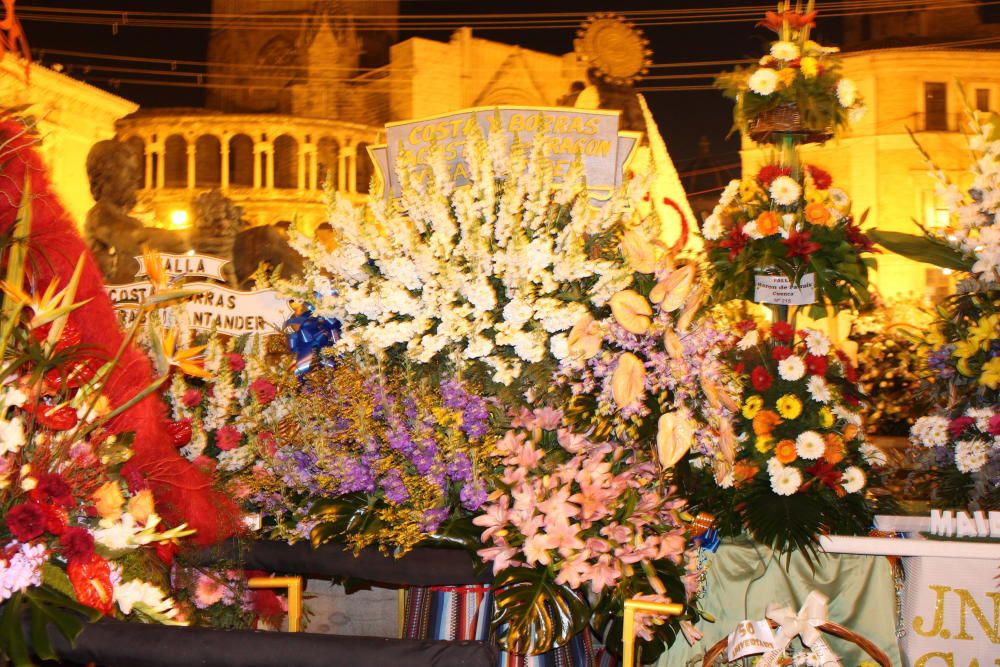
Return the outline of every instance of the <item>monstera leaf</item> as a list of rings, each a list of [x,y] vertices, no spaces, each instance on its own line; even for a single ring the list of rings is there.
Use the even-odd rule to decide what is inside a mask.
[[[939,267],[967,272],[972,270],[973,261],[946,243],[931,236],[874,230],[868,234],[874,241],[893,252],[915,261],[931,264]]]
[[[590,614],[586,604],[573,589],[565,585],[556,584],[552,570],[539,568],[511,567],[500,572],[494,581],[496,612],[493,623],[498,633],[499,642],[504,649],[519,654],[536,655],[566,644],[587,625]]]
[[[468,516],[456,516],[445,521],[433,532],[427,533],[425,539],[421,542],[421,546],[428,546],[450,548],[460,548],[468,550],[473,554],[482,547],[480,537],[482,530],[472,523],[472,518]]]
[[[314,548],[333,541],[343,541],[346,535],[353,533],[360,533],[378,530],[381,524],[370,501],[364,494],[356,493],[317,501],[311,508],[309,516],[318,522],[311,532],[310,537],[311,543]]]
[[[14,593],[0,608],[0,657],[4,657],[15,667],[34,667],[33,655],[44,660],[57,660],[58,656],[53,648],[49,633],[51,625],[70,642],[74,642],[82,631],[86,620],[95,621],[99,617],[99,613],[50,586],[43,585]],[[28,620],[28,632],[26,637],[24,618]]]

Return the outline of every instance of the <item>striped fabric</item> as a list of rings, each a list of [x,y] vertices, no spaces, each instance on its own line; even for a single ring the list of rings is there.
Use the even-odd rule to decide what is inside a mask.
[[[492,637],[490,622],[493,611],[493,597],[489,586],[457,586],[425,588],[412,587],[407,590],[403,631],[404,638],[419,639],[464,640],[490,641]],[[618,660],[596,645],[591,631],[587,630],[574,637],[568,645],[537,656],[525,656],[501,651],[498,667],[618,667]]]

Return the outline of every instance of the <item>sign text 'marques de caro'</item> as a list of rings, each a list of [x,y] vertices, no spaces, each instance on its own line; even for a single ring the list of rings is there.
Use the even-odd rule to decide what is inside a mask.
[[[425,178],[430,174],[430,151],[436,147],[442,151],[449,173],[457,186],[468,182],[469,169],[464,157],[464,149],[467,138],[477,125],[484,136],[497,126],[505,133],[508,147],[516,140],[528,145],[540,135],[546,142],[555,179],[563,177],[577,158],[582,161],[588,187],[595,199],[606,199],[612,188],[621,184],[626,169],[640,138],[640,133],[619,131],[619,112],[562,108],[498,106],[466,109],[445,115],[386,125],[386,144],[369,148],[386,198],[400,196],[400,186],[394,166],[402,155],[414,161],[413,175],[418,179]]]

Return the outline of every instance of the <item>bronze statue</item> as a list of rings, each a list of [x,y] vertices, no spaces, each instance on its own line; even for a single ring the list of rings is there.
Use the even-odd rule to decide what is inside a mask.
[[[242,216],[244,211],[218,190],[214,189],[197,196],[192,204],[194,216],[192,229],[190,231],[190,244],[195,253],[232,260],[224,266],[223,272],[227,283],[234,288],[238,286],[234,265],[235,259],[233,253],[235,237],[243,225]]]
[[[144,226],[142,222],[129,214],[136,202],[136,186],[141,167],[139,156],[123,143],[116,140],[104,140],[95,144],[88,154],[86,164],[92,194],[96,203],[88,213],[85,221],[84,234],[89,248],[94,255],[107,281],[116,285],[134,281],[138,266],[133,257],[141,255],[144,245],[164,252],[183,253],[187,245],[183,236],[178,232]]]
[[[303,257],[290,246],[287,239],[290,223],[282,221],[272,225],[257,226],[248,228],[238,234],[234,240],[232,257],[234,269],[240,289],[248,289],[253,287],[253,275],[262,263],[271,270],[281,266],[280,274],[284,279],[302,275]]]

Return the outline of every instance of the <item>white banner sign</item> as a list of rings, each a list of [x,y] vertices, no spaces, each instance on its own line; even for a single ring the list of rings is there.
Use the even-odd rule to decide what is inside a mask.
[[[990,667],[1000,664],[1000,591],[997,580],[998,562],[993,559],[960,561],[960,568],[954,559],[943,557],[911,557],[903,559],[906,576],[903,604],[903,630],[901,644],[905,667]]]
[[[727,645],[727,661],[732,662],[745,656],[759,654],[773,649],[775,640],[773,632],[767,620],[755,621],[744,620],[739,624],[734,632],[729,635]]]
[[[272,289],[243,292],[209,282],[184,283],[183,288],[201,291],[185,303],[191,328],[209,330],[235,336],[253,333],[266,335],[279,333],[283,324],[292,315],[291,306]],[[137,282],[123,285],[109,285],[105,287],[125,326],[130,325],[134,319],[138,304],[150,294],[151,286],[150,282]]]
[[[194,277],[202,277],[226,281],[222,271],[225,264],[230,261],[214,257],[199,255],[159,253],[162,265],[167,275],[175,277],[185,276]],[[139,266],[136,277],[142,277],[147,275],[144,256],[134,257]]]
[[[815,273],[804,274],[796,287],[785,275],[755,275],[755,282],[754,301],[758,303],[785,305],[806,305],[815,303]]]

